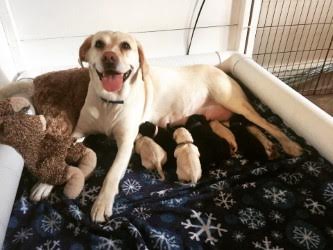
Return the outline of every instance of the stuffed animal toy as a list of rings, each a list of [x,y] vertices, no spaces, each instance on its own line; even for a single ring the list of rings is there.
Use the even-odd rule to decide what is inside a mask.
[[[174,160],[174,151],[176,147],[176,143],[173,138],[171,133],[166,129],[157,126],[152,123],[148,122],[145,122],[140,125],[139,129],[139,133],[144,136],[150,137],[167,152],[167,160],[170,161]]]
[[[15,148],[22,156],[25,161],[25,165],[31,174],[38,178],[41,182],[53,185],[60,185],[65,184],[64,189],[64,194],[69,198],[75,198],[79,195],[83,188],[84,180],[93,170],[96,164],[96,156],[94,152],[86,147],[82,144],[74,144],[74,139],[69,136],[65,136],[51,133],[47,128],[47,123],[43,115],[28,115],[23,112],[29,105],[29,102],[19,97],[14,97],[0,102],[0,143],[6,144]],[[77,165],[80,167],[74,167],[71,165]]]
[[[173,138],[174,138],[177,144],[174,154],[177,160],[177,169],[176,173],[180,181],[191,182],[195,185],[200,178],[201,178],[202,172],[200,161],[200,154],[198,148],[193,143],[193,139],[191,135],[187,129],[180,127],[175,130],[173,134]]]
[[[156,169],[158,172],[160,176],[161,180],[165,180],[165,176],[162,169],[162,166],[166,163],[167,159],[167,154],[163,149],[162,147],[158,145],[155,141],[150,138],[146,136],[143,136],[139,134],[135,142],[135,152],[140,155],[142,164],[146,169],[152,170]]]
[[[33,89],[32,103],[36,110],[36,113],[44,115],[48,123],[48,127],[52,125],[54,132],[64,135],[71,135],[75,127],[79,117],[81,109],[84,103],[90,79],[88,69],[79,69],[71,69],[47,73],[36,77],[33,81]]]
[[[214,164],[220,164],[224,160],[230,158],[230,150],[229,143],[224,139],[215,134],[212,130],[208,122],[203,115],[193,115],[188,118],[185,127],[191,134],[193,138],[195,144],[198,148],[201,155],[200,160],[202,165],[206,166]]]

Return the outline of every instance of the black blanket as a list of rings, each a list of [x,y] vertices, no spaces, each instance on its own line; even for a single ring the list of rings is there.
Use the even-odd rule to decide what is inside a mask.
[[[120,192],[115,201],[113,215],[105,224],[95,224],[90,221],[90,209],[99,191],[105,175],[114,158],[117,149],[113,142],[101,136],[92,136],[86,139],[86,144],[95,150],[98,156],[98,166],[91,178],[87,181],[82,195],[77,200],[68,200],[63,197],[61,188],[56,188],[47,200],[37,203],[29,202],[29,192],[35,181],[27,172],[23,174],[10,220],[3,249],[164,249],[263,249],[268,250],[291,249],[333,249],[333,166],[283,124],[280,118],[274,114],[256,99],[252,97],[252,102],[258,111],[267,119],[281,128],[288,136],[302,145],[305,151],[301,157],[291,158],[281,152],[281,158],[273,161],[249,161],[240,154],[218,166],[204,166],[203,177],[196,186],[178,183],[175,174],[175,166],[165,166],[168,180],[161,182],[156,173],[147,171],[142,167],[138,156],[133,155],[125,175],[120,184]]]

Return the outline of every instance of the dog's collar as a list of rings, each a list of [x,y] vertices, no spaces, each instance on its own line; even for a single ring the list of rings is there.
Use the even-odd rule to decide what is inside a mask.
[[[114,100],[108,100],[102,97],[100,97],[101,101],[106,103],[109,104],[124,104],[124,100],[118,100],[112,101]]]
[[[185,141],[180,143],[179,144],[178,142],[177,147],[179,147],[183,145],[189,144],[193,144],[193,142],[191,141]]]

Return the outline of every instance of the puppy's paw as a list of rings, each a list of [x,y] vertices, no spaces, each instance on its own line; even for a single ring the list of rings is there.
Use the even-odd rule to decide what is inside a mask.
[[[34,201],[36,202],[44,199],[48,197],[50,194],[54,186],[49,184],[43,183],[38,183],[34,185],[30,193],[30,200]]]
[[[263,145],[268,159],[271,160],[277,159],[280,155],[278,151],[278,147],[273,143],[271,141],[267,140]]]
[[[109,196],[106,194],[100,193],[93,205],[91,212],[91,217],[92,221],[98,223],[105,222],[108,218],[112,216],[112,210],[114,201],[114,197],[110,196]]]

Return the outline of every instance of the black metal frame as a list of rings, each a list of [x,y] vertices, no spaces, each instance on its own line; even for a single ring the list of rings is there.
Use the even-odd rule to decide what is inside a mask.
[[[254,60],[299,92],[304,95],[316,95],[333,93],[333,0],[263,0],[262,3],[255,39],[255,43],[253,55]],[[267,4],[267,8],[263,8],[263,3]]]

